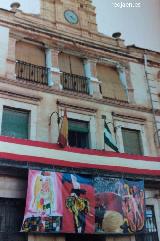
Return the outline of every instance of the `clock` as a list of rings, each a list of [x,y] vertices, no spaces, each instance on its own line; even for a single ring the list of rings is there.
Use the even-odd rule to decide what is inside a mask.
[[[70,10],[66,10],[64,13],[64,16],[67,21],[71,24],[77,24],[79,20],[77,15],[74,11]]]

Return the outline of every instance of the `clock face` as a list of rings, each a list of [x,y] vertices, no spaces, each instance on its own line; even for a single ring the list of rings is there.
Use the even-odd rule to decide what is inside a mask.
[[[72,24],[77,24],[79,20],[78,21],[78,16],[77,15],[74,11],[70,10],[66,10],[64,13],[64,16],[67,21]]]

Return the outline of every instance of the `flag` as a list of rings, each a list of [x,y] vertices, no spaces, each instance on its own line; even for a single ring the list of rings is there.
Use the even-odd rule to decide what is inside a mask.
[[[68,141],[68,123],[67,112],[65,108],[64,113],[64,114],[60,130],[58,140],[59,145],[64,148],[66,145],[67,147]]]
[[[106,122],[104,122],[104,141],[106,145],[107,145],[114,150],[114,151],[119,152],[118,149],[117,145],[115,141],[112,136],[111,132]]]

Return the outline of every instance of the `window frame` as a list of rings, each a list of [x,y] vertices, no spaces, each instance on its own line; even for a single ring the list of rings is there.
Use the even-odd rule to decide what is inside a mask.
[[[144,124],[127,122],[120,120],[114,120],[115,127],[117,127],[116,130],[116,139],[119,147],[119,151],[123,153],[125,153],[124,150],[123,138],[122,133],[122,128],[124,128],[134,130],[140,131],[141,143],[142,147],[143,155],[149,155],[148,148],[148,144],[146,140],[147,140],[146,135],[145,128]]]
[[[3,116],[5,111],[10,111],[14,113],[19,113],[17,112],[21,113],[25,113],[26,111],[27,117],[27,134],[26,138],[18,137],[14,136],[13,137],[23,139],[29,139],[29,133],[30,127],[29,129],[30,125],[30,111],[23,109],[16,108],[5,106],[3,106],[2,120],[1,127],[1,133],[2,135],[3,120]],[[8,135],[4,135],[3,133],[3,137],[4,136],[12,137],[12,136]]]
[[[140,152],[141,153],[134,153],[137,155],[143,155],[144,153],[142,142],[142,138],[141,131],[139,130],[128,128],[121,127],[122,137],[123,141],[123,145],[124,151],[126,149],[124,143],[125,142],[124,139],[125,131],[131,131],[135,132],[135,133],[137,136],[138,144],[138,148]],[[124,152],[130,154],[132,153]]]
[[[2,99],[0,97],[0,134],[1,136],[2,128],[2,123],[3,109],[4,107],[24,110],[25,112],[25,110],[30,112],[29,119],[28,137],[28,140],[36,140],[36,135],[37,125],[36,127],[37,119],[37,106],[33,105],[34,104],[23,103],[19,101]]]
[[[152,206],[154,210],[155,219],[156,219],[157,229],[158,237],[160,241],[160,229],[158,228],[160,223],[159,207],[159,203],[156,197],[157,191],[158,190],[153,190],[147,189],[146,188],[145,193],[146,206]]]
[[[69,111],[68,110],[67,115],[68,119],[78,120],[80,121],[84,121],[88,122],[89,132],[88,137],[89,135],[89,148],[92,149],[96,149],[97,145],[96,138],[96,123],[95,116],[93,114],[89,115],[80,113],[76,113]],[[62,115],[63,117],[63,114]]]
[[[72,136],[73,135],[73,131],[75,136],[80,135],[82,134],[83,136],[83,141],[84,139],[85,138],[86,147],[79,147],[75,145],[73,145],[73,147],[84,148],[84,149],[87,148],[88,150],[89,146],[89,143],[90,145],[89,140],[89,122],[77,120],[69,118],[68,121],[68,125],[69,123],[68,128],[68,142],[70,146],[69,139],[69,132],[72,132]],[[78,129],[71,128],[71,129],[69,128],[70,126],[69,122],[72,121],[70,122],[75,121],[75,125],[76,123],[76,122],[80,124],[80,123],[84,123],[88,126],[87,127],[86,129],[88,130],[83,131],[85,130],[81,131],[83,130],[81,129],[82,130]],[[81,139],[82,141],[82,136]],[[71,125],[72,127],[72,124]],[[84,136],[85,134],[85,137]],[[76,139],[77,141],[77,138]]]

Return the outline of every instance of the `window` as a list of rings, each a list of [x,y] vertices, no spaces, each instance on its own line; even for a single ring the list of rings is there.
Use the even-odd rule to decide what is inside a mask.
[[[124,152],[130,154],[132,154],[143,155],[143,151],[141,138],[141,134],[140,130],[136,130],[132,129],[122,128],[122,135],[124,148]]]
[[[83,61],[82,59],[77,57],[77,56],[70,55],[63,53],[62,52],[59,56],[59,63],[60,69],[63,73],[64,72],[77,75],[82,76],[84,76],[84,72]]]
[[[73,147],[85,148],[89,148],[89,123],[85,121],[81,121],[72,119],[69,119],[69,130],[68,137],[69,145]]]
[[[27,239],[24,234],[19,233],[20,231],[23,219],[24,211],[25,204],[23,199],[16,199],[4,198],[0,198],[0,240],[11,241],[9,240],[18,241],[26,241]]]
[[[39,46],[35,45],[34,45],[30,43],[20,41],[16,43],[16,60],[20,60],[24,62],[29,63],[40,66],[45,66],[45,52],[43,48]],[[23,48],[23,52],[22,50]]]
[[[123,87],[119,77],[119,74],[116,68],[117,67],[113,67],[100,64],[97,64],[97,75],[98,79],[102,82],[101,87],[101,91],[104,98],[107,97],[116,99],[121,100],[127,101],[128,100],[125,91],[124,87]]]
[[[143,235],[137,235],[136,237],[136,241],[159,241],[158,236],[156,220],[154,210],[154,206],[146,206],[146,232],[145,236]]]
[[[8,107],[4,107],[3,109],[2,124],[1,131],[1,135],[15,137],[19,138],[28,139],[29,131],[28,132],[29,122],[29,111],[18,109]]]

